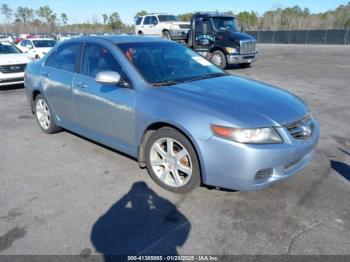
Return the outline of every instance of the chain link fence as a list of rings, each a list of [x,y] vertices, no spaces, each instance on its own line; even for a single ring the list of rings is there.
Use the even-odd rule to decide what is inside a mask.
[[[318,44],[341,45],[350,45],[350,34],[349,29],[332,29],[328,30],[300,30],[278,31],[249,31],[245,32],[256,38],[258,43],[266,43],[289,44]]]

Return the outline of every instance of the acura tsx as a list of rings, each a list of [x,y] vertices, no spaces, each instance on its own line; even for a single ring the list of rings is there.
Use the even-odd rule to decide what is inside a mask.
[[[133,36],[104,36],[102,37],[84,37],[66,41],[55,47],[41,60],[28,64],[25,74],[25,86],[32,111],[35,115],[40,128],[48,134],[58,132],[61,128],[66,129],[125,153],[137,159],[141,167],[146,167],[153,180],[163,188],[176,193],[184,193],[192,190],[201,184],[231,189],[248,191],[261,189],[273,183],[284,179],[300,171],[310,163],[314,149],[319,137],[319,124],[303,101],[287,91],[259,82],[227,74],[193,51],[180,44],[162,39]]]

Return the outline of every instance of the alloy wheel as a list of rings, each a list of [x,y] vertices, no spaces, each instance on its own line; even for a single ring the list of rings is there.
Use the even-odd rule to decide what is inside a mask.
[[[49,108],[47,104],[44,99],[38,99],[36,103],[36,116],[38,120],[41,127],[45,130],[49,129],[51,122],[51,116]]]
[[[170,138],[161,138],[156,141],[152,146],[150,152],[150,162],[153,170],[157,177],[165,184],[172,187],[180,187],[185,185],[190,179],[193,171],[191,158],[186,148],[179,142],[174,139]]]

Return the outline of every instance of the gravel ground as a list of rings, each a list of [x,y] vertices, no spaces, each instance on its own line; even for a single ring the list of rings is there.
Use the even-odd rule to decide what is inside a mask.
[[[161,189],[152,182],[145,170],[139,169],[136,161],[124,155],[82,138],[69,132],[47,135],[40,131],[30,112],[23,88],[0,89],[0,254],[76,254],[81,255],[117,253],[132,254],[262,254],[350,254],[350,46],[259,45],[260,58],[251,68],[228,70],[233,74],[245,76],[279,86],[298,95],[308,103],[321,124],[321,137],[313,162],[301,173],[261,191],[253,192],[230,192],[222,190],[212,190],[202,187],[186,195],[175,195]]]

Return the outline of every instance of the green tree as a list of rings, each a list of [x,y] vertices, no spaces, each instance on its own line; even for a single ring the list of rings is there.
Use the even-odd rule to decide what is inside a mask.
[[[62,12],[61,17],[62,25],[66,26],[68,22],[68,18],[67,14],[63,13]]]
[[[18,7],[16,12],[15,15],[17,19],[19,19],[25,24],[33,19],[34,15],[34,13],[33,9],[27,7],[23,7],[21,6],[19,7]]]
[[[144,10],[137,12],[134,17],[134,19],[135,19],[140,16],[143,16],[148,14],[148,12]]]
[[[6,4],[2,4],[0,8],[1,12],[1,13],[5,18],[6,19],[6,23],[8,23],[10,19],[11,19],[13,14],[13,10]]]
[[[109,17],[109,24],[110,26],[113,30],[123,28],[124,25],[123,24],[118,13],[119,12],[116,12],[112,13]]]
[[[185,14],[181,14],[176,17],[181,21],[186,21],[186,22],[190,21],[192,16],[193,16],[193,13],[183,13]]]
[[[103,23],[106,24],[107,23],[109,18],[107,14],[103,14],[102,16],[103,20]]]
[[[50,18],[53,14],[53,12],[50,7],[46,5],[47,6],[42,6],[37,10],[36,11],[37,16],[41,18],[44,23],[45,20],[48,24],[50,20]]]

